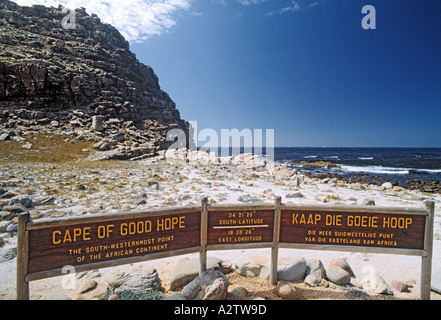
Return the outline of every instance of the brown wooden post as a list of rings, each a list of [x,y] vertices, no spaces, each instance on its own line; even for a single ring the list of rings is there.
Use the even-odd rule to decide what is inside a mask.
[[[18,231],[17,254],[16,279],[16,286],[17,300],[29,300],[29,282],[25,279],[28,271],[28,246],[29,240],[28,231],[26,230],[27,224],[30,220],[30,213],[29,212],[18,215]]]
[[[422,257],[421,266],[421,275],[420,298],[422,300],[430,300],[431,283],[432,263],[433,239],[433,233],[435,210],[435,206],[434,201],[425,201],[424,204],[428,211],[428,215],[426,218],[425,226],[424,249],[428,255]]]
[[[201,202],[202,209],[201,214],[201,242],[202,250],[200,253],[200,269],[199,273],[201,274],[206,271],[207,265],[207,252],[206,245],[207,247],[207,243],[208,215],[208,198],[204,197]]]
[[[276,206],[274,218],[273,244],[271,251],[271,257],[270,276],[269,281],[271,285],[275,285],[277,282],[277,277],[278,255],[278,248],[280,237],[280,229],[281,207],[281,197],[279,196],[275,198],[275,202]]]

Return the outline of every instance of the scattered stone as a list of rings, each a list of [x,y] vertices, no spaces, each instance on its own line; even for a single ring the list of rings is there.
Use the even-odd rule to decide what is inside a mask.
[[[228,293],[236,297],[236,298],[243,299],[247,296],[248,292],[247,289],[242,286],[234,284],[228,287]]]
[[[96,288],[98,285],[97,281],[96,281],[92,279],[88,279],[87,281],[82,282],[81,286],[80,287],[78,292],[79,294],[83,294],[93,290],[96,289]]]
[[[178,261],[175,265],[172,271],[170,278],[170,289],[175,290],[180,287],[187,284],[193,280],[199,275],[200,267],[200,262],[199,258],[190,259],[188,258],[183,258]],[[213,257],[207,257],[207,270],[215,269],[216,270],[222,270],[222,262],[220,259]]]
[[[302,257],[301,258],[297,258],[293,259],[289,262],[277,267],[277,276],[278,280],[293,281],[297,281],[302,280],[305,276],[307,266],[306,265],[306,259]]]
[[[295,174],[294,173],[294,172],[290,170],[285,166],[284,166],[280,163],[271,163],[267,165],[267,169],[270,174],[271,175],[275,177],[290,177]]]
[[[393,291],[392,290],[383,278],[379,276],[377,276],[376,283],[377,281],[377,285],[375,290],[374,291],[375,293],[385,295],[393,295]]]
[[[321,261],[317,259],[312,259],[314,260],[308,260],[307,262],[306,275],[304,282],[312,287],[316,287],[316,286],[320,285],[321,281],[326,277],[326,271]]]
[[[237,201],[244,203],[260,203],[263,201],[257,197],[251,196],[248,194],[243,196],[238,197]]]
[[[366,198],[367,199],[363,199],[361,205],[368,206],[375,206],[375,200]]]
[[[6,232],[17,232],[18,230],[18,224],[14,223],[9,224],[6,228]]]
[[[377,294],[388,295],[393,295],[393,292],[386,282],[381,276],[376,273],[370,276],[366,277],[365,277],[361,283],[361,285],[364,290],[371,291]]]
[[[296,300],[300,297],[296,289],[289,283],[285,281],[279,281],[276,287],[276,291],[278,296],[286,300]]]
[[[337,265],[330,265],[326,270],[326,276],[328,280],[338,285],[344,286],[349,284],[351,280],[351,275],[345,270],[339,266]]]
[[[349,273],[351,277],[355,278],[355,275],[353,271],[347,261],[346,258],[336,258],[338,259],[334,259],[330,262],[330,266],[336,265],[343,269]]]
[[[217,270],[208,270],[200,275],[191,282],[184,287],[182,293],[187,300],[224,300],[226,297],[229,283],[225,275]]]
[[[401,293],[404,292],[409,292],[409,288],[407,284],[402,282],[398,280],[393,280],[391,283],[391,288]]]
[[[10,248],[1,256],[0,257],[0,262],[4,262],[9,261],[15,258],[16,258],[17,254],[17,248],[13,247],[15,248]]]
[[[152,268],[142,272],[133,272],[127,273],[125,272],[117,273],[114,279],[108,282],[113,289],[113,293],[119,295],[128,293],[139,294],[145,293],[147,291],[152,290],[156,290],[161,288],[161,282],[158,274],[156,269]]]
[[[28,208],[26,208],[23,204],[19,203],[17,203],[13,205],[8,205],[4,207],[3,208],[4,211],[7,211],[15,215],[20,215],[18,214],[29,212]]]
[[[386,189],[392,189],[393,187],[392,183],[390,182],[386,182],[382,184],[382,187]]]
[[[254,278],[259,276],[262,268],[262,265],[266,263],[267,262],[265,258],[259,257],[244,257],[237,260],[234,264],[234,268],[237,273],[242,276]]]
[[[291,193],[286,195],[285,197],[288,198],[304,198],[304,195],[300,192],[294,192],[296,193]]]
[[[26,208],[28,208],[32,207],[33,203],[32,199],[28,196],[25,196],[19,195],[10,199],[10,200],[8,204],[9,206],[13,206],[17,204],[21,204],[22,205]]]
[[[325,287],[325,288],[329,286],[329,282],[327,280],[323,279],[322,279],[319,284],[320,287]]]

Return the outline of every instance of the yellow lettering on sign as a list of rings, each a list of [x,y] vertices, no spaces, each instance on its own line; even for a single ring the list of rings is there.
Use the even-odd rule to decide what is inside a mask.
[[[364,227],[378,227],[378,217],[372,216],[355,216],[349,215],[347,218],[347,226]]]
[[[326,225],[331,226],[340,226],[342,225],[341,221],[342,217],[342,215],[326,215],[325,221]]]
[[[57,235],[61,235],[61,231],[57,231],[59,230],[55,231],[54,231],[52,235],[52,243],[55,244],[60,244],[61,242],[61,240],[57,239],[56,238]]]
[[[181,229],[185,228],[185,216],[181,216],[181,217],[166,218],[162,219],[158,219],[157,224],[157,231],[170,230],[177,228]]]
[[[387,217],[386,216],[383,220],[383,228],[389,228],[395,229],[397,228],[402,229],[406,229],[410,226],[409,225],[413,223],[413,219],[409,217],[407,218]]]
[[[52,233],[52,243],[54,244],[69,243],[76,242],[79,240],[87,241],[92,240],[90,236],[91,232],[92,231],[90,227],[85,227],[81,228],[74,228],[72,231],[68,230],[64,231],[64,236],[62,231],[57,230]]]

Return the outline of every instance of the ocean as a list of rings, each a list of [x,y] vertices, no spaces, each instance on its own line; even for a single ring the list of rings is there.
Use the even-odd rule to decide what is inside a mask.
[[[397,182],[396,184],[407,186],[412,184],[427,183],[431,183],[434,181],[440,181],[441,186],[441,148],[373,148],[327,147],[276,147],[274,150],[274,157],[267,154],[265,148],[260,152],[255,153],[275,161],[286,165],[291,169],[296,169],[314,176],[322,174],[344,176],[348,178],[363,177],[364,181],[370,182],[374,181],[379,182]],[[308,163],[321,162],[330,162],[337,166],[326,168],[312,168],[303,165],[299,165],[302,161]],[[232,155],[245,152],[243,148],[219,149],[217,154],[221,155],[221,150],[228,151],[225,155]]]
[[[290,148],[274,148],[274,160],[285,164],[292,168],[309,171],[312,173],[323,173],[345,175],[349,177],[357,175],[364,175],[368,177],[375,178],[385,181],[397,181],[403,184],[410,180],[419,180],[425,182],[433,180],[441,181],[441,148],[319,148],[294,147]],[[338,166],[334,168],[307,168],[303,166],[295,165],[303,161],[310,163],[319,161],[330,162]]]

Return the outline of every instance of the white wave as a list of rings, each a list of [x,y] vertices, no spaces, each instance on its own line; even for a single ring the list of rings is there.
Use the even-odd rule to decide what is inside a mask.
[[[441,169],[415,169],[415,171],[420,172],[435,173],[441,173]]]
[[[327,159],[339,159],[339,156],[327,156],[329,157],[324,157]]]
[[[312,158],[316,158],[319,156],[315,155],[311,155],[313,156],[304,156],[303,158],[307,159]]]
[[[362,160],[372,160],[375,158],[373,157],[360,157],[357,159]]]
[[[384,174],[409,174],[409,168],[396,168],[392,167],[372,166],[357,166],[341,165],[340,168],[345,171],[350,172],[361,172],[365,173]]]

